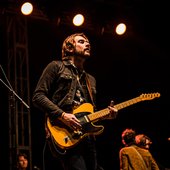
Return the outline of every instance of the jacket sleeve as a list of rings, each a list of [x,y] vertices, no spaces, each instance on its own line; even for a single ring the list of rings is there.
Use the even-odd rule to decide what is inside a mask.
[[[34,106],[38,108],[44,112],[48,113],[49,116],[54,119],[62,115],[63,110],[62,110],[55,104],[53,102],[50,97],[50,90],[54,84],[55,81],[57,77],[59,70],[59,66],[56,61],[51,61],[53,62],[49,63],[43,71],[42,75],[41,75],[34,92],[33,93],[32,102]]]
[[[119,153],[120,166],[120,170],[128,170],[128,160],[125,150],[122,148]]]
[[[151,156],[151,170],[159,170],[159,168],[154,158]]]

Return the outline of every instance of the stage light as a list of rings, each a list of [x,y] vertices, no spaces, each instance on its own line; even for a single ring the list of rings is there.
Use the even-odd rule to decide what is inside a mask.
[[[21,7],[21,12],[25,15],[30,15],[32,13],[33,9],[33,5],[29,2],[25,2]]]
[[[121,23],[117,25],[115,30],[118,35],[121,35],[125,33],[126,29],[126,25],[123,23]]]
[[[84,22],[84,16],[82,14],[78,14],[74,16],[73,20],[73,24],[76,26],[81,26]]]

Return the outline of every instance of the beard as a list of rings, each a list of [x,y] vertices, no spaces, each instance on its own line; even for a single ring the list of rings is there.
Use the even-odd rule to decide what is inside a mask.
[[[75,51],[75,56],[83,58],[89,58],[90,56],[90,52],[86,50],[84,51]]]

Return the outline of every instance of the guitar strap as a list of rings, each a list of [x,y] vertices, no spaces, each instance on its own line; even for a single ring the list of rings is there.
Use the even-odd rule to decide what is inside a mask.
[[[84,71],[85,76],[85,80],[88,92],[89,92],[90,98],[92,102],[92,104],[95,108],[95,104],[92,93],[92,90],[89,78],[88,79],[88,74]],[[77,81],[79,85],[79,86],[81,89],[85,97],[85,93],[79,80],[80,78],[78,76],[78,72],[76,68],[77,76]]]
[[[91,85],[88,77],[87,73],[85,73],[85,77],[88,91],[89,91],[90,97],[93,105],[95,108],[95,103],[93,98]]]

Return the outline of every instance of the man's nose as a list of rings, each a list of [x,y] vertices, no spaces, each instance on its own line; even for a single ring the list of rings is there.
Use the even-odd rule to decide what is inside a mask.
[[[89,48],[90,48],[90,43],[88,42],[86,42],[85,46]]]

